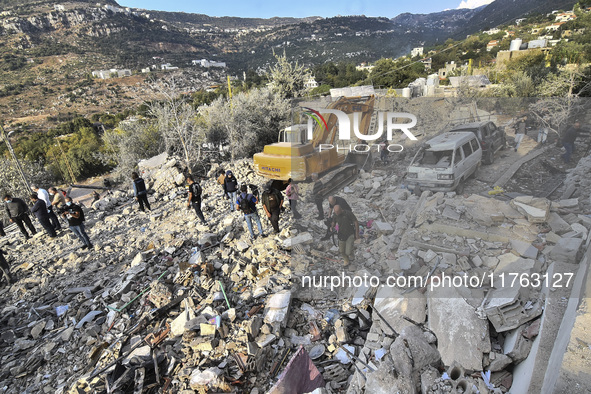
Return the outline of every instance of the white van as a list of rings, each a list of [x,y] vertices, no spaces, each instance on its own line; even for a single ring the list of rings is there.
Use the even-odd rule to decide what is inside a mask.
[[[455,191],[459,194],[463,193],[464,184],[465,180],[476,172],[481,163],[482,149],[475,134],[471,132],[446,132],[426,142],[419,150],[411,162],[406,175],[408,189],[413,190],[418,187],[422,190],[441,191]]]

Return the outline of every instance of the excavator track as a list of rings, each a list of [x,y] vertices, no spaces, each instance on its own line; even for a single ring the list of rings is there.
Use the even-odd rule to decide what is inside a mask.
[[[340,190],[355,180],[359,174],[359,168],[354,164],[344,164],[322,175],[320,179],[323,184],[323,188],[319,191],[323,198],[326,198],[331,195]]]

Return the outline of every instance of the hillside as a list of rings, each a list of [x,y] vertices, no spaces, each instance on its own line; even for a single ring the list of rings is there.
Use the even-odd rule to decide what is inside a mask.
[[[263,73],[273,61],[273,51],[285,51],[289,59],[311,66],[328,62],[351,62],[374,61],[385,57],[394,58],[408,53],[413,47],[440,43],[451,37],[478,30],[481,25],[544,9],[536,2],[528,0],[518,3],[505,0],[498,0],[488,6],[475,9],[450,10],[431,14],[402,14],[393,18],[356,16],[325,18],[218,18],[200,14],[174,13],[122,8],[113,1],[69,1],[65,2],[20,0],[5,2],[0,22],[0,114],[5,119],[18,123],[34,123],[72,113],[88,114],[107,111],[114,112],[140,104],[149,93],[145,82],[166,74],[175,74],[186,91],[202,89],[223,82],[226,74],[240,75],[248,69]],[[104,80],[91,77],[92,70],[129,69],[134,76]],[[192,65],[192,60],[206,59],[225,62],[228,69],[207,69]],[[161,70],[163,64],[178,67],[177,71]],[[149,67],[150,73],[141,73]]]
[[[544,14],[549,13],[555,10],[570,10],[579,0],[497,0],[482,8],[482,10],[471,19],[469,24],[456,33],[456,37],[463,37],[467,34],[471,34],[476,31],[483,30],[505,24],[514,23],[515,19],[536,14]]]

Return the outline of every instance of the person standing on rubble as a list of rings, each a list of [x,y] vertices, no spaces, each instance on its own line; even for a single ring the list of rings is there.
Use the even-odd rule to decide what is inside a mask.
[[[61,225],[58,218],[53,210],[51,201],[50,196],[47,190],[38,187],[34,185],[31,185],[31,189],[36,193],[39,199],[45,203],[49,219],[51,224],[54,228],[57,231],[61,230]]]
[[[355,240],[359,239],[359,226],[358,221],[354,214],[350,211],[342,209],[338,204],[334,208],[335,218],[334,223],[338,225],[339,251],[344,261],[344,266],[347,267],[354,259],[354,244]]]
[[[325,235],[321,238],[322,242],[330,238],[332,234],[332,229],[335,224],[335,218],[333,214],[334,207],[338,205],[344,210],[348,211],[352,211],[351,207],[344,198],[337,196],[329,196],[328,200],[329,204],[329,210],[328,217],[325,223],[327,226],[327,231]]]
[[[67,218],[69,226],[71,230],[78,238],[83,244],[82,249],[91,249],[93,246],[88,235],[85,230],[84,224],[85,218],[84,213],[81,207],[72,201],[71,197],[66,197],[66,207],[63,216]]]
[[[283,197],[280,191],[272,187],[272,185],[269,181],[269,183],[265,185],[261,200],[265,212],[268,218],[271,223],[276,235],[280,232],[279,225],[279,219],[283,202]]]
[[[33,193],[30,198],[32,205],[31,212],[35,214],[39,222],[46,231],[51,238],[55,238],[56,236],[55,228],[50,220],[50,216],[46,205],[44,200],[40,199],[37,194]]]
[[[256,205],[258,201],[254,195],[247,193],[247,186],[242,184],[241,189],[241,193],[235,202],[237,210],[241,211],[244,215],[250,235],[252,240],[256,239],[253,229],[252,224],[253,217],[258,227],[259,235],[264,236],[260,219],[259,214],[258,216]]]
[[[238,182],[236,178],[231,171],[227,170],[224,182],[224,189],[226,193],[230,199],[230,204],[231,212],[235,212],[235,202],[237,198],[238,186]]]
[[[133,172],[132,175],[134,195],[139,204],[141,212],[145,211],[144,204],[147,209],[151,211],[151,208],[149,203],[147,193],[147,189],[144,180],[135,172]]]
[[[0,270],[3,276],[9,284],[15,283],[15,279],[10,272],[10,267],[5,257],[4,258],[5,253],[1,248],[0,251]]]
[[[30,237],[25,228],[24,225],[28,227],[32,235],[35,235],[37,231],[33,225],[31,220],[28,215],[29,211],[29,208],[26,203],[22,200],[18,198],[13,198],[11,195],[7,194],[4,197],[5,207],[6,205],[6,211],[11,222],[16,223],[22,233],[28,240]]]
[[[191,175],[187,177],[188,191],[188,196],[187,209],[193,207],[198,217],[203,225],[208,225],[205,219],[201,209],[202,199],[202,188],[197,181],[196,183]]]
[[[292,213],[295,219],[301,218],[301,214],[297,210],[297,203],[299,199],[299,188],[297,184],[293,182],[292,178],[288,178],[288,185],[285,191],[289,202]]]
[[[526,127],[527,115],[519,120],[516,126],[515,139],[515,144],[514,151],[516,152],[518,149],[523,139],[527,132]]]
[[[561,141],[565,151],[561,156],[565,163],[570,163],[571,157],[575,150],[575,141],[579,134],[581,130],[581,125],[579,121],[575,121],[574,125],[567,129],[563,136]]]
[[[324,220],[323,202],[322,191],[324,186],[323,182],[319,179],[318,174],[314,173],[311,176],[314,183],[312,189],[312,197],[317,207],[318,211],[318,215],[316,219],[319,220]]]
[[[223,190],[223,195],[225,199],[228,199],[229,197],[226,191],[225,184],[225,172],[223,169],[219,169],[218,174],[217,183],[220,184]]]

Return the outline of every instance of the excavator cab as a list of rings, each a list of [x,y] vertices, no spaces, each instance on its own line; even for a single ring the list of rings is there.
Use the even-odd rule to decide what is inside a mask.
[[[296,181],[303,181],[309,178],[312,173],[324,173],[346,163],[347,149],[337,149],[338,120],[336,114],[325,115],[326,123],[317,125],[313,132],[313,140],[308,140],[307,125],[293,125],[283,130],[279,134],[278,142],[264,146],[263,152],[255,154],[253,158],[256,172],[269,179],[278,180],[287,180],[291,178]],[[359,128],[363,134],[367,134],[372,116],[374,103],[374,95],[368,98],[354,97],[343,97],[329,105],[327,109],[335,109],[346,113],[351,117],[354,112],[361,112],[361,116]],[[361,158],[355,158],[348,166],[358,167],[366,163],[366,155]],[[347,170],[347,174],[353,171]]]

